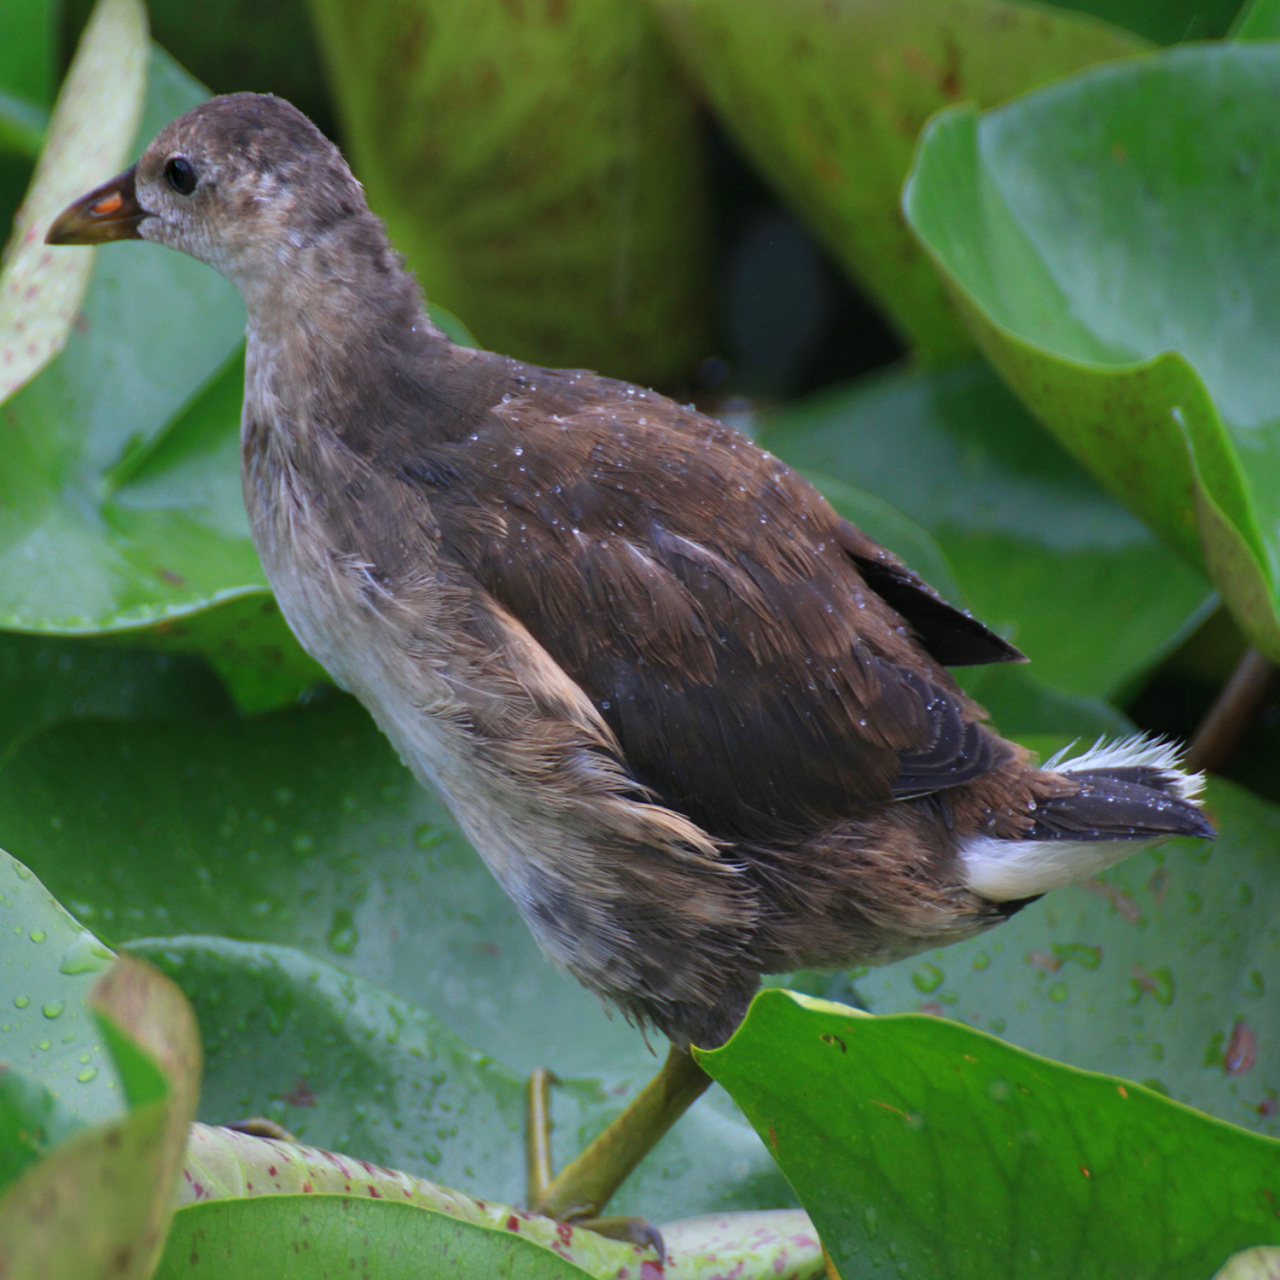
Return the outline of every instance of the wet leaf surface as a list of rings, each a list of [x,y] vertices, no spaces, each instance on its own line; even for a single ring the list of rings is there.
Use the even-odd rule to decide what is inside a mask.
[[[1117,1276],[1201,1280],[1232,1251],[1251,1244],[1280,1242],[1275,1190],[1280,1144],[1200,1115],[1136,1084],[1059,1065],[943,1019],[912,1016],[873,1018],[849,1008],[784,992],[763,992],[729,1045],[698,1058],[741,1104],[797,1188],[842,1276],[946,1275],[951,1280],[1034,1277],[1080,1280]]]
[[[492,1078],[547,1065],[563,1077],[598,1076],[604,1095],[590,1088],[557,1099],[557,1159],[567,1160],[660,1065],[638,1034],[544,960],[507,898],[454,829],[439,803],[416,785],[361,708],[344,696],[328,693],[306,708],[256,717],[193,717],[180,724],[70,722],[26,741],[0,775],[0,839],[28,861],[80,918],[112,942],[197,934],[276,943],[324,958],[441,1020],[455,1036],[504,1065]],[[333,1081],[350,1069],[368,1081],[409,1081],[400,1049],[361,1059],[341,1032],[346,997],[329,1003],[291,985],[270,966],[219,969],[223,957],[190,986],[210,1049],[204,1117],[219,1121],[282,1107],[312,1061]],[[757,1139],[724,1098],[709,1097],[672,1132],[615,1203],[654,1218],[792,1203],[792,1198]],[[464,1130],[442,1137],[386,1099],[354,1095],[328,1115],[316,1109],[287,1110],[291,1122],[303,1118],[308,1141],[335,1146],[349,1134],[352,1153],[436,1178],[455,1137],[463,1158],[477,1147]],[[515,1093],[509,1090],[492,1103],[493,1170],[506,1168],[498,1189],[511,1195],[524,1169]],[[309,1008],[307,1024],[284,1038],[272,1032],[272,1008]],[[478,1174],[455,1179],[462,1190],[495,1194]],[[203,994],[205,981],[228,996],[215,1004]],[[374,1041],[395,1030],[383,1012]],[[310,1051],[330,1032],[336,1037],[318,1056]]]
[[[7,1184],[27,1165],[85,1124],[118,1115],[124,1107],[116,1071],[101,1034],[85,1004],[88,994],[114,954],[70,916],[26,867],[0,850],[0,1060],[7,1066],[0,1078],[0,1162],[0,1185]]]

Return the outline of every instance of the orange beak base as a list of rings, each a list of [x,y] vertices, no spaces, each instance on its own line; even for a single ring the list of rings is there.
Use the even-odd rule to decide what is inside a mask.
[[[149,214],[139,206],[136,195],[134,166],[72,203],[58,215],[47,232],[45,242],[51,245],[92,245],[127,239],[139,239],[137,227]]]

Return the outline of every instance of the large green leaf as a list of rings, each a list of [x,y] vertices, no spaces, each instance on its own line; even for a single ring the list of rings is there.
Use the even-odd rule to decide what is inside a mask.
[[[1274,0],[1247,0],[1241,7],[1230,33],[1232,39],[1255,40],[1276,38],[1280,33],[1280,5]]]
[[[26,740],[0,774],[0,840],[29,862],[77,916],[111,942],[197,933],[272,942],[324,957],[441,1020],[454,1033],[515,1073],[545,1064],[562,1076],[599,1076],[605,1090],[571,1089],[557,1097],[557,1160],[564,1161],[658,1069],[641,1036],[545,961],[505,895],[454,830],[437,801],[418,788],[361,708],[343,696],[328,692],[304,708],[247,719],[212,716],[165,724],[72,722]],[[344,1040],[337,1002],[299,997],[289,984],[313,971],[300,962],[292,977],[253,963],[221,972],[211,962],[200,981],[229,995],[216,1005],[191,984],[211,1050],[204,1117],[222,1122],[256,1110],[304,1121],[309,1142],[348,1150],[432,1177],[454,1164],[450,1143],[475,1154],[474,1139],[414,1107],[404,1055],[379,1032],[364,1057]],[[668,1136],[616,1202],[659,1221],[692,1213],[789,1204],[792,1197],[753,1134],[723,1098],[708,1097]],[[494,1153],[481,1178],[457,1177],[462,1188],[489,1195],[492,1181],[513,1194],[524,1162],[514,1103],[494,1085],[497,1102],[474,1107]],[[345,1107],[297,1110],[285,1101],[310,1062],[320,1063],[313,1089],[350,1071],[387,1088],[383,1096],[355,1100],[369,1109],[363,1121]],[[370,994],[370,1012],[345,1024],[355,1039],[374,1025],[393,1032],[395,1018]],[[199,968],[192,953],[174,944],[179,973]],[[409,1099],[401,1116],[396,1091]]]
[[[378,213],[432,297],[465,316],[485,346],[547,365],[586,365],[619,376],[662,382],[685,374],[705,353],[708,339],[707,212],[694,103],[642,4],[629,0],[495,5],[479,0],[401,0],[373,6],[358,0],[311,0],[356,168]]]
[[[990,105],[1095,62],[1135,53],[1148,46],[1136,36],[1082,15],[1003,0],[789,0],[654,0],[683,59],[745,151],[926,356],[947,357],[970,346],[933,269],[903,225],[897,201],[920,129],[936,110],[961,99]]]
[[[1123,1276],[1127,1280],[1204,1280],[1234,1249],[1280,1241],[1275,1188],[1280,1162],[1280,1144],[1200,1115],[1140,1086],[1061,1066],[950,1022],[910,1015],[886,1018],[775,990],[758,996],[742,1027],[725,1047],[697,1057],[730,1090],[776,1153],[843,1277],[944,1276],[949,1280],[1095,1279]]]
[[[964,593],[960,603],[1019,646],[1032,661],[1032,674],[1065,693],[1106,698],[1169,651],[1212,603],[1208,585],[1092,479],[1028,413],[985,366],[974,364],[934,373],[901,372],[826,393],[765,418],[760,441],[790,462],[870,490],[929,531],[941,547]],[[912,564],[928,580],[930,566]],[[911,564],[910,549],[894,547]]]
[[[1076,455],[1171,544],[1204,565],[1255,645],[1280,656],[1276,585],[1280,562],[1280,456],[1276,448],[1277,365],[1271,352],[1280,334],[1280,261],[1274,251],[1274,208],[1280,189],[1280,152],[1272,125],[1280,46],[1263,42],[1187,48],[1092,71],[983,116],[962,108],[938,118],[926,136],[904,200],[910,223],[948,277],[981,344],[1008,382]]]

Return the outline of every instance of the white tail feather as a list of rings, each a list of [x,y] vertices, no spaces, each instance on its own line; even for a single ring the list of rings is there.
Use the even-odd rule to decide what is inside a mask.
[[[1030,897],[1089,878],[1164,837],[1080,841],[1052,840],[1007,840],[975,835],[962,843],[960,854],[969,888],[995,901],[1010,901]],[[1205,780],[1202,773],[1189,774],[1180,767],[1178,748],[1169,741],[1138,734],[1108,742],[1100,739],[1080,754],[1071,756],[1075,743],[1048,759],[1041,768],[1069,776],[1077,772],[1130,768],[1157,770],[1167,789],[1184,801],[1197,804]]]
[[[1140,767],[1158,770],[1180,799],[1196,802],[1204,787],[1204,773],[1188,773],[1181,768],[1179,746],[1167,739],[1134,734],[1124,738],[1108,741],[1101,738],[1079,755],[1071,756],[1077,744],[1073,743],[1053,755],[1040,767],[1044,770],[1069,774],[1082,771]]]

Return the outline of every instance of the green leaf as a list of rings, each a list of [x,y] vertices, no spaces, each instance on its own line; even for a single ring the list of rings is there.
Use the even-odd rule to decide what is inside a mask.
[[[859,1002],[875,1013],[925,1010],[1000,1034],[1020,1046],[1075,1066],[1143,1080],[1178,1100],[1246,1128],[1280,1138],[1280,1063],[1269,1048],[1280,1040],[1280,985],[1274,979],[1280,952],[1269,909],[1280,892],[1280,810],[1228,782],[1210,781],[1207,810],[1220,833],[1217,842],[1177,841],[1132,856],[1095,881],[1048,895],[987,935],[869,972],[856,979]]]
[[[199,1043],[191,1013],[176,988],[138,960],[116,960],[95,985],[86,1002],[98,1024],[98,1034],[109,1046],[126,1108],[86,1126],[34,1155],[0,1193],[0,1272],[14,1280],[75,1280],[86,1275],[109,1274],[128,1280],[149,1280],[173,1212],[173,1192],[198,1091]],[[45,1103],[58,1093],[46,1083]],[[54,1022],[64,1014],[50,1015],[47,1004],[43,1016]],[[90,1080],[89,1068],[82,1068],[78,1080]],[[75,1104],[81,1104],[84,1093],[74,1093]]]
[[[247,1276],[269,1275],[284,1280],[311,1280],[318,1275],[364,1274],[383,1280],[420,1280],[424,1277],[516,1277],[520,1280],[583,1280],[592,1275],[547,1249],[507,1232],[468,1223],[409,1204],[335,1195],[306,1195],[220,1201],[190,1206],[177,1213],[156,1280],[241,1280]]]
[[[230,966],[225,952],[190,987],[210,1049],[204,1117],[224,1121],[258,1111],[303,1123],[308,1141],[432,1177],[462,1167],[455,1183],[478,1194],[517,1193],[523,1163],[516,1096],[491,1081],[544,1064],[562,1077],[599,1076],[603,1088],[576,1086],[556,1093],[556,1160],[565,1162],[655,1073],[658,1063],[638,1033],[605,1013],[596,999],[547,964],[504,893],[453,828],[440,803],[419,788],[361,708],[344,696],[328,692],[299,709],[257,717],[211,716],[166,724],[74,722],[27,739],[0,773],[0,839],[29,862],[78,917],[114,943],[194,933],[269,942],[325,958],[444,1023],[452,1032],[505,1067],[476,1076],[498,1101],[472,1105],[494,1154],[471,1178],[451,1147],[480,1159],[465,1129],[419,1108],[404,1050],[386,1042],[396,1026],[385,995],[371,995],[354,1013],[324,977],[316,995],[300,984],[326,966]],[[618,1208],[658,1220],[731,1208],[794,1203],[754,1134],[722,1096],[705,1098],[667,1138],[617,1199]],[[284,1100],[314,1062],[307,1086],[318,1094],[349,1070],[387,1091],[364,1098],[365,1120],[346,1108],[296,1108]],[[227,996],[216,1004],[201,992],[205,984]],[[358,1043],[368,1028],[378,1028],[364,1051]],[[184,970],[192,955],[173,943]],[[421,1033],[402,1028],[401,1044]]]
[[[500,1202],[520,1203],[524,1196],[524,1171],[520,1157],[525,1107],[525,1079],[464,1044],[435,1018],[364,981],[296,949],[223,939],[178,937],[131,942],[127,949],[156,965],[188,993],[202,1030],[206,1056],[206,1080],[200,1115],[212,1125],[254,1114],[268,1117],[309,1145],[356,1154],[380,1166],[421,1170],[435,1182],[472,1188]],[[607,1100],[588,1083],[571,1083],[555,1093],[563,1163],[577,1153],[569,1141],[585,1127],[602,1125]]]
[[[196,1124],[192,1128],[177,1197],[179,1211],[168,1253],[176,1270],[187,1258],[186,1243],[201,1251],[204,1214],[183,1212],[216,1201],[242,1201],[266,1196],[280,1202],[282,1226],[290,1214],[300,1227],[306,1225],[315,1207],[337,1199],[389,1201],[448,1218],[453,1223],[494,1233],[480,1236],[471,1229],[462,1233],[501,1266],[510,1254],[534,1260],[529,1245],[552,1250],[565,1261],[593,1275],[616,1275],[627,1267],[638,1273],[647,1253],[650,1264],[656,1259],[648,1247],[619,1243],[491,1199],[478,1200],[445,1186],[361,1160],[283,1140],[252,1137],[228,1129]],[[328,1266],[340,1265],[333,1255],[323,1259]],[[791,1220],[804,1217],[792,1210]]]
[[[45,149],[7,245],[0,274],[0,404],[33,376],[62,349],[88,281],[91,262],[87,253],[57,253],[43,244],[44,229],[65,205],[118,168],[138,121],[145,81],[146,17],[139,0],[101,0],[85,33],[54,110]],[[6,475],[0,470],[0,492],[6,506],[14,501]],[[14,434],[14,420],[7,411],[3,417],[7,437]],[[19,31],[30,30],[26,22],[17,24]]]
[[[1280,477],[1275,451],[1276,366],[1271,354],[1280,324],[1272,205],[1280,180],[1280,153],[1272,141],[1273,87],[1280,70],[1280,47],[1263,42],[1186,48],[1086,73],[982,117],[962,108],[938,118],[926,135],[905,198],[907,218],[949,279],[984,350],[1023,400],[1104,483],[1175,547],[1205,567],[1252,641],[1269,654],[1280,654],[1280,627],[1276,612]]]
[[[759,439],[787,461],[870,490],[935,537],[964,593],[958,599],[909,548],[867,526],[938,589],[1016,644],[1031,660],[1033,677],[1069,695],[1105,698],[1159,661],[1202,619],[1213,601],[1207,584],[1100,487],[1028,413],[984,365],[973,364],[936,372],[897,372],[815,397],[765,418]]]
[[[64,638],[0,633],[0,763],[18,743],[59,722],[82,718],[161,719],[205,715],[229,709],[225,691],[203,662],[190,658]]]
[[[903,225],[898,200],[917,136],[933,112],[964,99],[988,106],[1095,62],[1135,53],[1148,46],[1138,37],[1088,18],[1042,6],[995,0],[894,0],[788,0],[655,0],[678,51],[741,146],[927,359],[949,358],[971,346],[932,267]]]
[[[1136,1084],[1066,1068],[951,1022],[913,1015],[876,1019],[852,1009],[779,990],[758,995],[743,1025],[726,1047],[696,1056],[729,1090],[770,1144],[843,1276],[920,1275],[963,1280],[1115,1277],[1202,1280],[1233,1250],[1261,1242],[1280,1242],[1275,1186],[1280,1144],[1210,1119]]]
[[[368,5],[361,0],[313,0],[312,7],[356,169],[377,212],[433,299],[465,316],[485,347],[545,364],[587,366],[650,383],[682,376],[705,354],[708,336],[708,213],[694,100],[664,47],[645,5],[623,0],[579,4],[459,5],[447,0],[412,0],[393,7]]]

